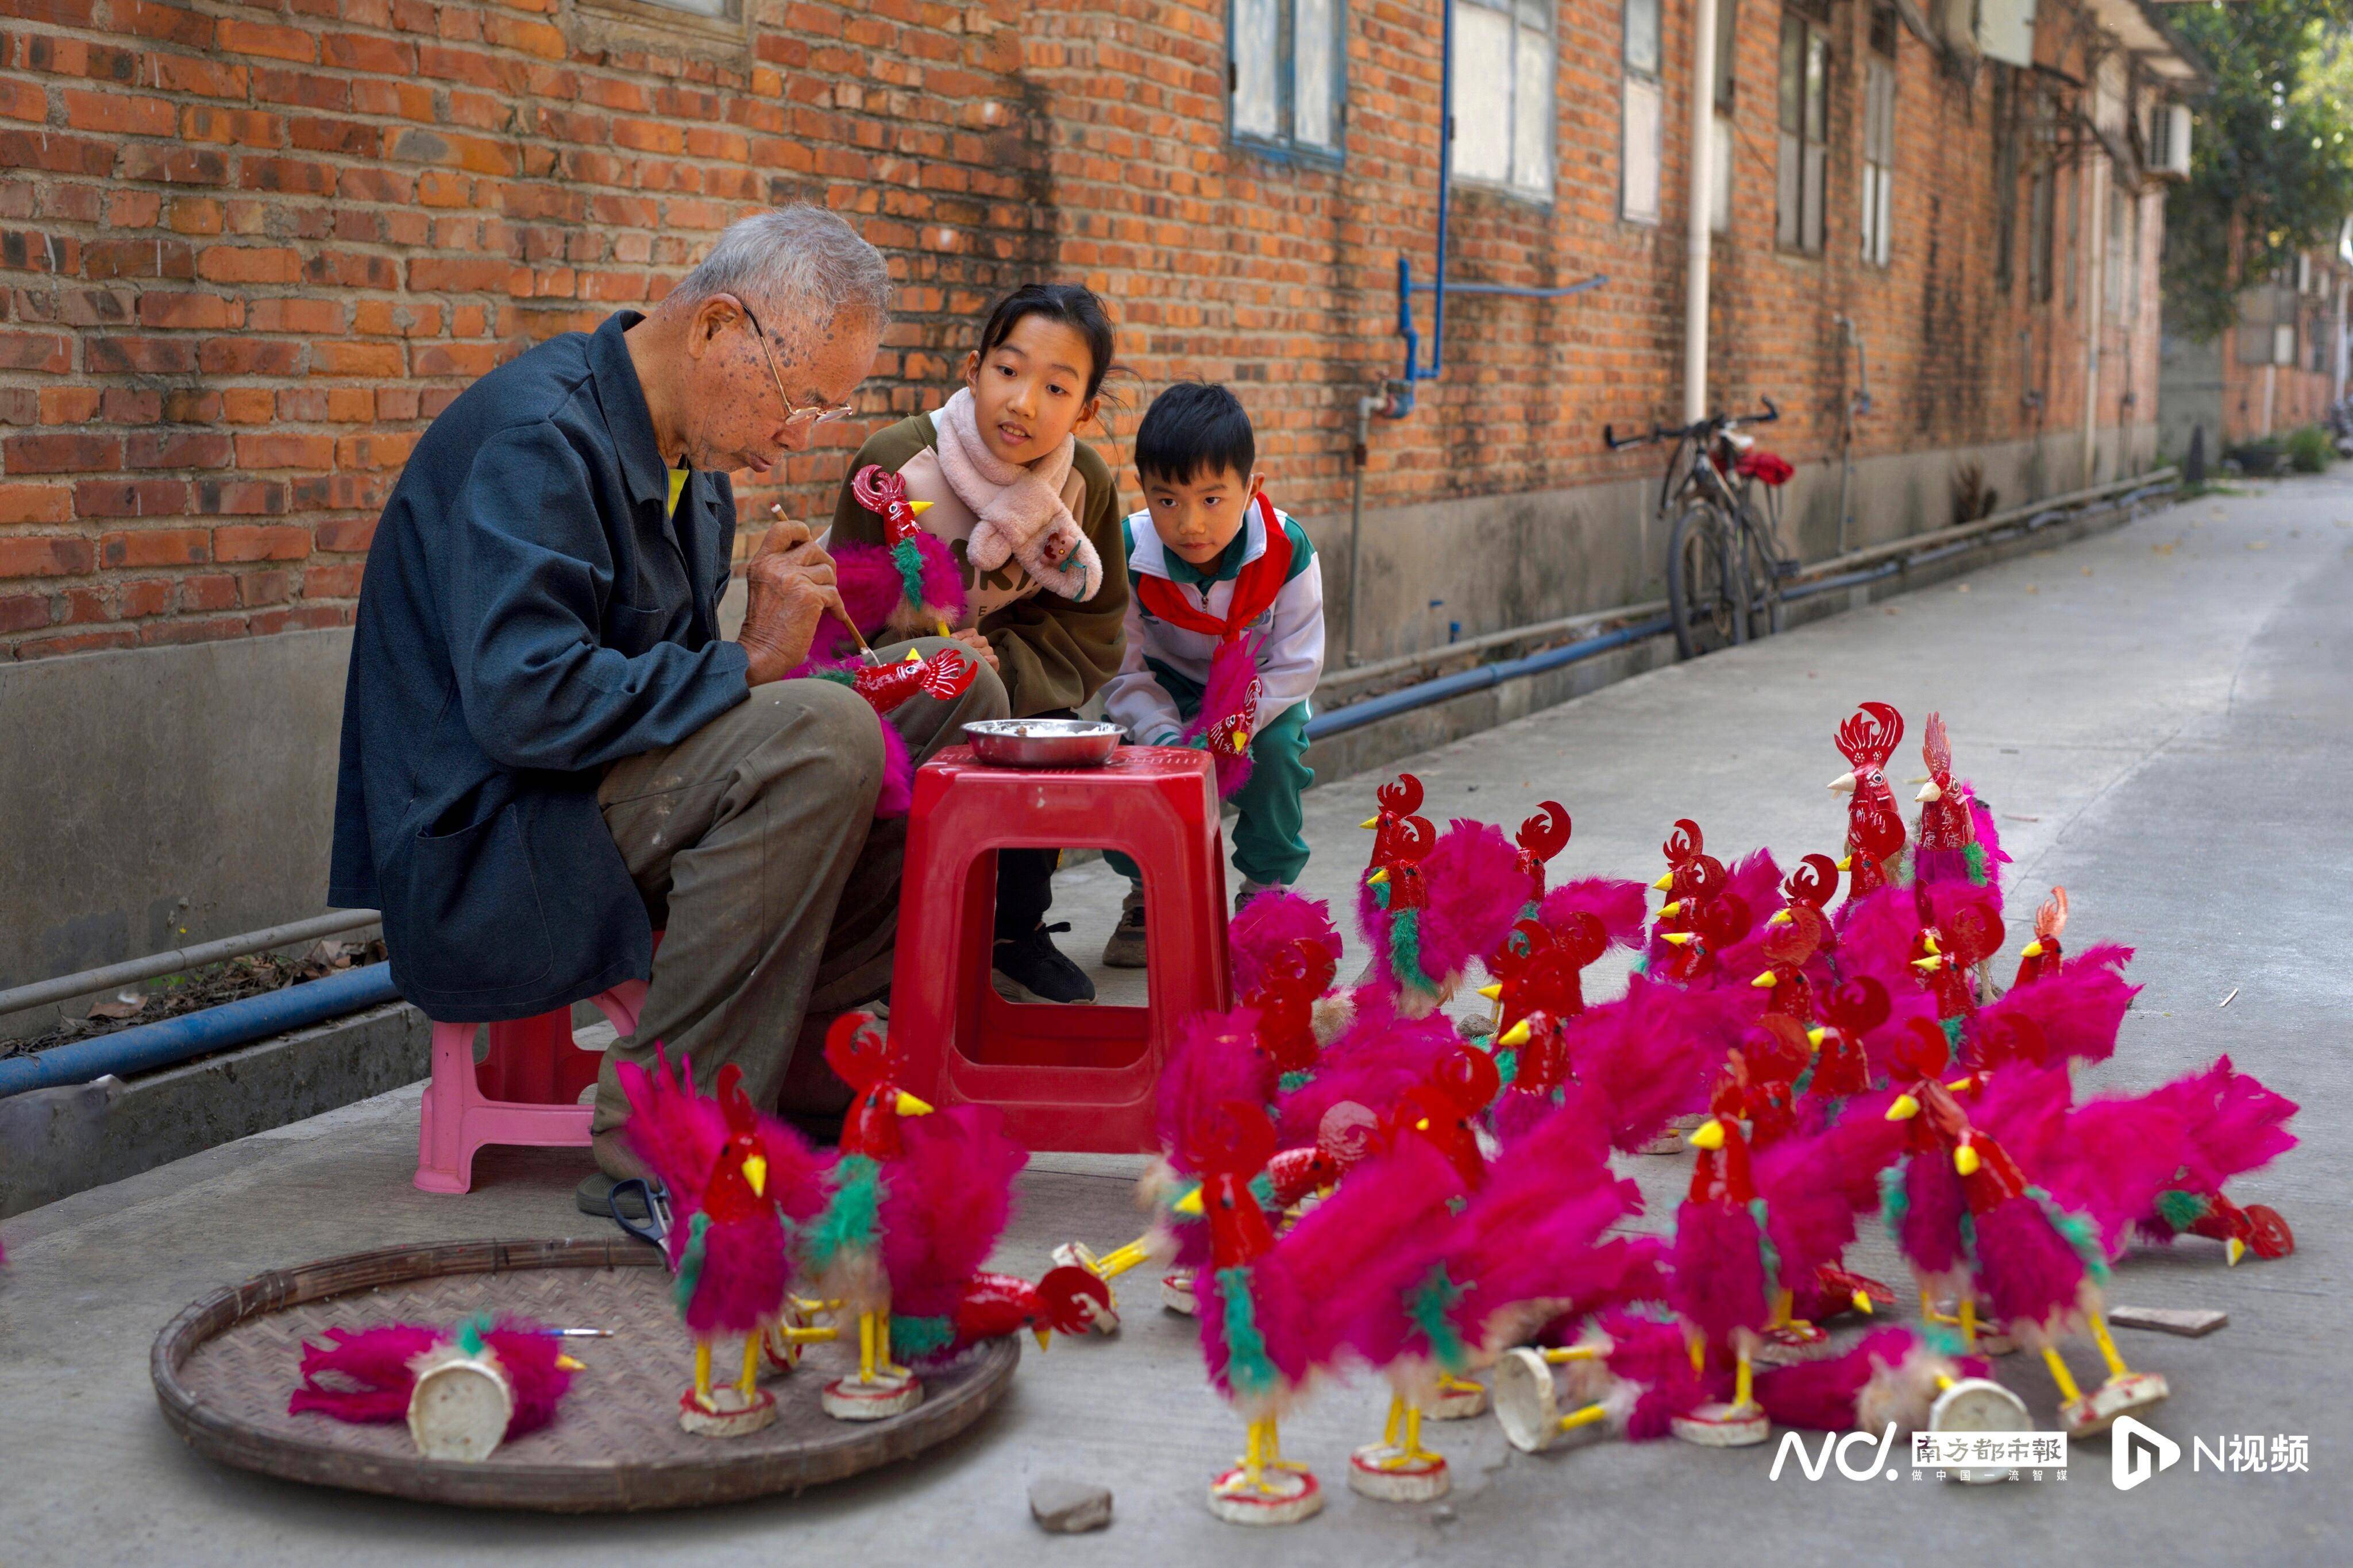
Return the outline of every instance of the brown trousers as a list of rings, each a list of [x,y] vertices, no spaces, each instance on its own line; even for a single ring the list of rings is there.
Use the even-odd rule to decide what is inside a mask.
[[[641,1173],[616,1134],[628,1116],[614,1071],[622,1060],[650,1067],[657,1040],[672,1061],[691,1058],[697,1085],[709,1092],[723,1066],[735,1065],[754,1104],[774,1106],[786,1085],[806,1016],[828,1015],[877,998],[889,987],[906,821],[873,819],[884,754],[871,708],[848,687],[827,680],[771,682],[681,742],[613,763],[598,790],[604,817],[662,937],[636,1034],[606,1052],[592,1122],[599,1164],[617,1176]],[[941,747],[961,742],[963,722],[1007,715],[1003,684],[984,668],[963,697],[944,702],[918,694],[888,715],[917,766]],[[822,1097],[820,1063],[806,1060],[793,1075],[795,1098]],[[929,638],[879,650],[886,660],[951,645]]]

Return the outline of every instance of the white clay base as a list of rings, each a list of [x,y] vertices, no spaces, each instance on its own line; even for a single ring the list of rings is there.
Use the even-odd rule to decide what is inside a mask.
[[[706,1437],[722,1438],[747,1436],[771,1425],[778,1418],[774,1395],[763,1388],[747,1403],[733,1385],[724,1385],[712,1390],[712,1400],[715,1409],[706,1409],[697,1403],[691,1388],[681,1396],[679,1419],[681,1428],[691,1434]]]
[[[1226,1522],[1248,1526],[1274,1526],[1299,1522],[1321,1511],[1324,1502],[1320,1486],[1312,1473],[1271,1469],[1262,1472],[1262,1489],[1248,1489],[1240,1467],[1219,1476],[1208,1489],[1208,1504],[1214,1516]]]
[[[1931,1406],[1929,1430],[1939,1434],[1992,1431],[2014,1432],[2032,1429],[2024,1404],[2014,1393],[1989,1380],[1962,1378],[1942,1392]],[[1947,1479],[1965,1485],[1992,1484],[2017,1479],[2019,1472],[2009,1467],[1956,1467],[1946,1470]]]
[[[1800,1328],[1793,1324],[1782,1324],[1764,1330],[1753,1356],[1754,1361],[1764,1365],[1783,1366],[1826,1358],[1832,1353],[1828,1334],[1818,1327],[1810,1325]]]
[[[1751,1446],[1766,1442],[1770,1435],[1770,1422],[1761,1408],[1752,1404],[1745,1406],[1718,1403],[1701,1405],[1688,1415],[1673,1416],[1671,1430],[1677,1438],[1700,1446],[1720,1447]]]
[[[2063,1428],[2072,1436],[2085,1436],[2106,1431],[2118,1416],[2143,1411],[2165,1401],[2170,1391],[2162,1373],[2140,1373],[2112,1379],[2082,1399],[2063,1405],[2061,1411]]]
[[[1443,1386],[1422,1414],[1427,1420],[1461,1420],[1475,1418],[1486,1411],[1489,1402],[1487,1390],[1482,1385],[1472,1384],[1460,1388]]]
[[[1197,1309],[1192,1276],[1185,1273],[1172,1273],[1163,1277],[1161,1282],[1161,1303],[1165,1310],[1187,1316],[1196,1316]]]
[[[406,1415],[409,1431],[420,1455],[427,1458],[477,1462],[486,1459],[501,1443],[513,1410],[512,1385],[496,1363],[465,1357],[453,1351],[448,1357],[421,1373],[415,1384]]]
[[[1347,1478],[1350,1490],[1378,1500],[1405,1503],[1435,1500],[1451,1491],[1451,1475],[1445,1460],[1438,1457],[1401,1466],[1385,1466],[1380,1462],[1396,1455],[1399,1450],[1377,1443],[1354,1451]]]
[[[868,1384],[852,1377],[845,1377],[825,1385],[819,1401],[825,1415],[845,1421],[876,1421],[897,1415],[915,1407],[923,1398],[923,1386],[917,1378],[881,1378]]]

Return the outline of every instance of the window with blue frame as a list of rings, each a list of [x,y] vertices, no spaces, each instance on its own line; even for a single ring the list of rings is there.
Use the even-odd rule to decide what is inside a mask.
[[[1556,67],[1554,0],[1462,0],[1455,6],[1453,79],[1448,86],[1454,126],[1453,173],[1460,179],[1495,185],[1533,199],[1550,201],[1554,192],[1554,141],[1553,81]]]
[[[1345,13],[1343,0],[1229,0],[1229,83],[1232,134],[1240,141],[1324,159],[1341,157],[1345,121]]]

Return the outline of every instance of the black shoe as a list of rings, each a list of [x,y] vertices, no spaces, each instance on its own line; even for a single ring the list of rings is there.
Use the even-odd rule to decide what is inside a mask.
[[[1126,896],[1119,921],[1103,951],[1103,963],[1109,967],[1126,969],[1142,969],[1147,966],[1145,907],[1141,889],[1135,889]]]
[[[993,964],[994,972],[1027,995],[1014,995],[1008,999],[1065,1004],[1094,1001],[1095,989],[1088,974],[1055,947],[1049,933],[1070,931],[1068,921],[1050,926],[1041,923],[1021,937],[998,937],[994,945]]]

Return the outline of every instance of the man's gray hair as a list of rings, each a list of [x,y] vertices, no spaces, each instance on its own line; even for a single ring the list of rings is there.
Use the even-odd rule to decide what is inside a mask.
[[[842,315],[868,316],[879,326],[888,321],[891,285],[882,257],[839,216],[810,205],[794,205],[746,216],[728,226],[707,257],[681,281],[672,297],[685,304],[719,293],[729,293],[757,304],[767,303],[822,321]],[[770,329],[791,331],[791,322],[776,322]]]

